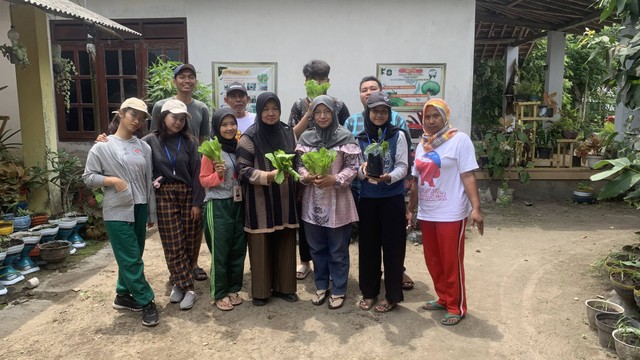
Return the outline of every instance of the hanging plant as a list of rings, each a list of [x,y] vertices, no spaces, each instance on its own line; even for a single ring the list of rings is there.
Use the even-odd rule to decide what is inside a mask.
[[[26,48],[21,44],[16,42],[12,45],[8,45],[6,44],[0,45],[0,50],[5,57],[13,64],[20,64],[24,68],[29,65],[29,61],[27,55]]]
[[[72,76],[77,75],[77,72],[74,64],[70,59],[62,58],[60,55],[60,45],[55,45],[54,48],[52,61],[56,91],[59,94],[63,96],[66,113],[70,110],[70,96],[73,80]]]

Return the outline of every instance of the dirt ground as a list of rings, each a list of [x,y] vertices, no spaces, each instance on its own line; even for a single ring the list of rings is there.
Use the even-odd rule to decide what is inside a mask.
[[[432,284],[424,263],[421,245],[408,244],[405,266],[416,282],[415,289],[405,292],[405,301],[392,312],[385,314],[361,311],[355,306],[359,296],[357,277],[357,245],[351,245],[351,269],[347,305],[333,312],[325,306],[313,307],[310,301],[314,288],[312,276],[298,283],[299,302],[291,304],[275,298],[263,307],[252,306],[249,300],[229,313],[220,311],[210,303],[208,282],[198,282],[196,290],[201,297],[192,310],[182,311],[168,301],[169,292],[168,275],[157,232],[151,232],[144,256],[147,277],[155,291],[161,323],[155,328],[141,326],[140,313],[120,312],[111,309],[117,269],[109,245],[65,272],[34,273],[42,282],[38,288],[26,292],[20,284],[10,287],[10,304],[0,311],[0,359],[246,359],[312,359],[327,358],[360,359],[404,358],[459,359],[608,359],[616,355],[599,348],[596,333],[588,329],[583,302],[598,295],[608,297],[610,289],[590,264],[609,253],[638,240],[633,232],[640,230],[639,212],[622,204],[575,205],[567,201],[558,203],[537,203],[527,207],[520,201],[507,208],[485,204],[486,225],[484,238],[470,230],[466,244],[466,267],[469,316],[456,327],[443,327],[438,323],[444,313],[417,310],[424,301],[435,299]],[[210,259],[207,250],[203,245],[199,265],[206,265]],[[240,294],[246,299],[250,275],[247,261],[244,290]]]

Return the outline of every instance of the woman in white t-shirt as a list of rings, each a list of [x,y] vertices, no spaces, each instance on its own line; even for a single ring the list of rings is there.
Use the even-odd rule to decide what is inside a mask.
[[[440,322],[444,325],[455,325],[463,319],[467,312],[464,265],[464,250],[465,228],[468,216],[473,225],[477,225],[479,233],[483,234],[483,219],[474,171],[478,167],[472,142],[467,135],[452,127],[449,123],[450,108],[443,99],[430,99],[423,107],[423,121],[424,135],[416,150],[415,161],[412,171],[413,179],[406,219],[411,219],[413,215],[412,210],[418,205],[418,218],[422,233],[425,262],[432,278],[438,299],[423,304],[424,310],[447,310],[446,316]]]

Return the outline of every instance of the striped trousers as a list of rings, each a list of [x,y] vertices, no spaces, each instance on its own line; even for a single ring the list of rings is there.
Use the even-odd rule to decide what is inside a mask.
[[[192,258],[195,251],[195,247],[200,245],[202,233],[202,216],[191,219],[192,197],[192,189],[183,184],[163,184],[156,192],[158,227],[168,269],[170,273],[170,281],[173,285],[177,285],[184,289],[192,290],[193,286],[192,265]]]

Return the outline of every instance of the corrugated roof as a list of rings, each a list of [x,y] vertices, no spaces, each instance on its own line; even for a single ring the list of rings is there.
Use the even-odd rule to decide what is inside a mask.
[[[585,27],[598,30],[612,23],[610,19],[600,22],[599,18],[602,10],[595,7],[596,0],[476,0],[475,58],[503,58],[506,46],[519,46],[520,57],[526,57],[534,41],[547,35],[548,31],[557,31],[575,34],[581,34],[585,31]]]
[[[120,24],[70,1],[66,0],[23,0],[21,1],[15,0],[10,1],[16,3],[23,2],[37,7],[48,13],[66,17],[70,17],[83,20],[115,30],[131,33],[138,36],[141,36],[141,34]]]

